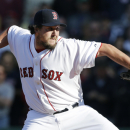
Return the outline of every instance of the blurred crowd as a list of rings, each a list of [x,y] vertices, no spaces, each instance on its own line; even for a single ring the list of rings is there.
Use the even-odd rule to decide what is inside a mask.
[[[67,38],[74,38],[89,41],[95,41],[104,43],[108,43],[113,45],[125,53],[130,57],[130,0],[36,0],[0,0],[0,32],[4,31],[4,30],[12,25],[17,25],[24,28],[28,28],[28,24],[33,24],[33,17],[36,12],[41,9],[48,8],[54,9],[58,12],[61,21],[67,24],[67,28],[61,28],[60,36]],[[89,69],[84,69],[81,74],[81,78],[83,91],[83,97],[86,105],[88,105],[94,108],[117,126],[120,127],[130,127],[130,82],[121,80],[119,76],[121,72],[127,71],[127,69],[115,63],[106,57],[95,58],[97,59],[95,60],[96,67]],[[25,101],[20,79],[18,65],[15,58],[11,52],[9,46],[0,49],[0,130],[2,127],[5,128],[11,126],[23,126],[25,118],[28,111],[28,107]]]

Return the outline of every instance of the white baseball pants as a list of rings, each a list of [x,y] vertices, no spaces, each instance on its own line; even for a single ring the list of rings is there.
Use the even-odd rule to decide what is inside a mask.
[[[115,126],[108,120],[100,114],[97,111],[90,107],[85,105],[81,106],[80,106],[66,112],[61,113],[53,115],[45,114],[37,112],[33,110],[32,110],[28,112],[27,119],[25,120],[25,124],[22,130],[120,130]]]

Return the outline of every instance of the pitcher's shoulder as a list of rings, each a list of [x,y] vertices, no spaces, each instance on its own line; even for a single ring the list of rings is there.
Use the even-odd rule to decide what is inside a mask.
[[[23,34],[30,34],[30,31],[27,29],[25,29],[16,25],[11,25],[13,26],[9,27],[8,32],[8,34],[11,33],[17,34],[18,33],[22,35]]]

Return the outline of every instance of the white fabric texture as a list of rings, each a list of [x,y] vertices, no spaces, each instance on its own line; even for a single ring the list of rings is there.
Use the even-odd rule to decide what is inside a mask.
[[[25,121],[25,125],[22,130],[36,130],[34,129],[43,130],[63,130],[120,130],[109,121],[104,117],[96,111],[90,107],[88,106],[83,105],[75,108],[69,111],[58,114],[52,115],[46,114],[42,114],[37,112],[33,110],[29,111],[28,115],[27,116],[27,120]]]

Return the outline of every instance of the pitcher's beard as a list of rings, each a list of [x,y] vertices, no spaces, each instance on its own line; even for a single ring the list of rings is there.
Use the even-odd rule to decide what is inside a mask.
[[[46,49],[54,50],[53,49],[55,48],[56,44],[56,41],[54,45],[49,45],[48,42],[43,42],[41,40],[39,44],[41,45]]]
[[[55,39],[55,44],[51,45],[47,42],[40,41],[38,36],[36,39],[38,45],[41,46],[42,46],[46,49],[54,50],[52,49],[54,49],[56,45],[56,41]]]

